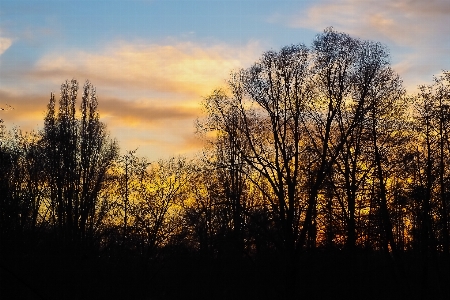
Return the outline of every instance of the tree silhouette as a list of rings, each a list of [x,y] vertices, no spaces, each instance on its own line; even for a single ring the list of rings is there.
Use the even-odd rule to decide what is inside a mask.
[[[78,90],[78,83],[75,79],[70,82],[67,81],[61,85],[61,94],[57,114],[54,94],[52,94],[48,106],[43,135],[44,150],[46,155],[45,166],[50,192],[50,206],[52,223],[57,226],[64,239],[71,240],[84,240],[91,234],[97,213],[97,204],[99,193],[105,180],[106,173],[113,161],[117,157],[118,149],[116,143],[109,139],[105,129],[105,125],[99,121],[99,116],[97,110],[97,100],[95,88],[87,81],[84,86],[80,109],[80,118],[77,118],[75,108]]]
[[[449,260],[450,138],[450,74],[444,71],[432,84],[421,86],[418,95],[406,96],[401,80],[391,67],[387,48],[376,42],[361,40],[328,27],[315,38],[310,47],[300,44],[265,52],[252,66],[232,72],[225,86],[215,90],[202,101],[205,117],[197,121],[197,130],[206,142],[200,157],[190,160],[181,157],[151,162],[130,150],[119,157],[118,143],[110,139],[99,117],[96,90],[89,81],[84,84],[78,111],[77,104],[79,85],[76,79],[62,83],[59,102],[51,93],[42,131],[24,134],[18,129],[7,131],[0,119],[0,268],[23,282],[34,282],[45,291],[48,282],[53,282],[51,293],[58,292],[70,282],[74,285],[72,299],[86,296],[116,297],[116,290],[123,288],[122,295],[142,299],[144,295],[165,298],[193,295],[199,298],[224,297],[257,298],[331,298],[338,290],[348,297],[448,298]],[[94,277],[99,288],[91,286]]]
[[[259,61],[251,67],[233,74],[228,85],[231,97],[217,91],[208,98],[214,107],[209,110],[211,119],[220,124],[219,128],[229,136],[237,136],[239,140],[240,158],[268,183],[259,188],[266,195],[271,212],[279,227],[283,242],[280,249],[284,254],[288,280],[295,277],[294,271],[296,253],[305,245],[314,248],[316,244],[318,216],[317,207],[320,194],[338,159],[349,146],[365,125],[371,113],[375,119],[379,113],[373,110],[380,106],[375,101],[380,97],[397,97],[403,90],[397,76],[390,70],[387,52],[384,47],[376,43],[358,40],[329,28],[317,37],[311,49],[303,45],[285,47],[279,52],[270,51],[265,53]],[[355,191],[348,199],[348,245],[355,246]],[[385,197],[381,204],[381,211],[388,229],[392,237]],[[381,160],[376,149],[375,156],[380,172]],[[354,190],[357,182],[349,183],[347,178],[347,187]],[[365,135],[372,136],[376,133],[372,130]],[[377,178],[384,183],[381,172]],[[347,169],[345,175],[349,176],[351,170]],[[372,140],[377,141],[376,135]]]

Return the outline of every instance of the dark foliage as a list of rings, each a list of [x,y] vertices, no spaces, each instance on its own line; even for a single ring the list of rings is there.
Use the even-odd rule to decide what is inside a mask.
[[[308,47],[302,44],[266,52],[253,66],[232,73],[227,86],[214,92],[202,102],[207,116],[197,122],[198,133],[206,140],[202,159],[174,158],[151,163],[130,151],[120,157],[116,142],[110,139],[99,115],[95,88],[88,82],[83,86],[80,108],[77,113],[78,81],[62,83],[59,103],[51,94],[42,132],[26,134],[17,129],[8,133],[0,119],[0,299],[385,299],[450,299],[449,201],[450,163],[450,74],[446,71],[430,85],[421,87],[418,95],[406,96],[401,80],[390,67],[388,50],[378,43],[360,40],[328,28]]]

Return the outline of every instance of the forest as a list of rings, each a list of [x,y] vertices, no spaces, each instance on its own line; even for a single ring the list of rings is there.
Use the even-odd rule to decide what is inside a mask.
[[[389,50],[381,43],[364,40],[327,28],[314,39],[311,45],[297,44],[266,52],[249,68],[232,71],[226,84],[200,99],[203,113],[195,122],[196,135],[204,142],[204,149],[195,157],[175,157],[154,162],[138,155],[139,149],[120,151],[118,142],[109,135],[106,124],[101,122],[95,86],[87,80],[82,87],[75,78],[62,83],[59,96],[50,95],[42,128],[32,132],[23,132],[19,128],[7,129],[8,124],[0,123],[0,299],[364,299],[450,299],[450,72],[445,71],[420,87],[417,95],[408,94],[390,62]]]

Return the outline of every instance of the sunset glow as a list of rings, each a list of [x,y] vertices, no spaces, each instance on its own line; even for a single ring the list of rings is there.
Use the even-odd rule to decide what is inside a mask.
[[[7,128],[18,126],[27,131],[42,129],[45,109],[51,91],[58,93],[61,82],[74,78],[81,82],[89,79],[97,89],[100,114],[112,136],[120,142],[122,151],[139,148],[139,153],[153,160],[180,154],[192,155],[202,147],[195,135],[194,119],[201,116],[200,103],[214,88],[223,86],[231,71],[251,65],[266,50],[277,50],[285,45],[311,42],[314,36],[330,25],[353,36],[382,42],[391,50],[392,66],[401,76],[408,91],[414,93],[418,84],[428,83],[444,69],[450,69],[450,54],[448,17],[450,12],[449,1],[442,0],[425,3],[421,1],[358,1],[352,0],[324,1],[66,1],[5,1],[0,4],[0,105],[10,105],[15,108],[1,114]]]

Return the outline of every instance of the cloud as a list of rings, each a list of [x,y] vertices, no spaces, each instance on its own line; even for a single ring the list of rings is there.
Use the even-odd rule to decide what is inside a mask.
[[[114,42],[104,49],[96,52],[77,51],[73,50],[67,52],[47,54],[38,61],[29,75],[36,79],[46,78],[61,81],[61,78],[88,78],[98,86],[127,90],[136,90],[156,94],[175,94],[189,96],[206,94],[217,85],[221,85],[228,76],[230,71],[243,66],[247,63],[253,62],[261,52],[257,43],[250,43],[241,48],[221,44],[208,46],[187,42],[181,42],[162,45],[157,44]]]
[[[129,126],[127,127],[143,126],[147,127],[160,126],[169,122],[178,122],[188,120],[192,122],[201,112],[195,107],[176,105],[152,105],[152,100],[135,102],[117,98],[103,97],[99,94],[99,110],[101,119],[109,122]],[[48,95],[32,94],[22,94],[12,93],[4,90],[0,90],[0,106],[11,106],[11,110],[6,111],[2,111],[2,116],[10,123],[20,123],[27,120],[36,123],[42,123],[50,96],[50,92]],[[60,98],[56,96],[56,102]],[[77,100],[80,101],[80,95]]]
[[[407,88],[411,88],[419,82],[425,83],[430,82],[433,74],[439,73],[441,69],[450,69],[450,42],[448,38],[450,34],[450,28],[448,20],[450,13],[450,2],[446,0],[423,1],[417,0],[402,0],[396,1],[384,0],[370,1],[348,0],[316,2],[308,8],[284,19],[277,17],[277,21],[290,27],[307,28],[320,31],[329,26],[333,26],[336,30],[345,32],[362,38],[380,41],[386,44],[391,48],[395,48],[393,52],[394,68],[399,67],[398,71],[404,80]]]
[[[50,97],[50,92],[46,95],[32,94],[21,94],[10,92],[11,91],[0,90],[0,107],[8,106],[12,107],[9,110],[0,112],[0,119],[4,119],[4,124],[9,128],[16,126],[20,126],[24,131],[29,131],[37,129],[38,125],[42,125],[45,114],[46,106]]]
[[[12,44],[12,39],[3,37],[0,37],[0,55],[2,55]]]
[[[17,108],[5,121],[7,125],[15,122],[22,126],[26,118],[42,125],[49,94],[51,90],[56,91],[65,79],[76,78],[82,83],[88,78],[97,89],[100,116],[113,137],[118,139],[123,150],[139,148],[140,152],[151,159],[155,159],[176,154],[192,153],[201,147],[195,136],[194,120],[201,115],[200,101],[214,89],[224,84],[231,71],[242,67],[246,67],[257,60],[263,50],[257,42],[251,42],[242,46],[235,46],[221,43],[203,44],[191,42],[181,42],[174,40],[168,40],[161,44],[149,43],[144,41],[132,42],[116,41],[100,49],[90,51],[77,49],[68,51],[61,49],[43,56],[32,66],[14,73],[20,79],[26,78],[26,82],[32,83],[42,101],[36,101],[36,95],[27,95],[7,93],[5,89],[0,92],[0,96]]]
[[[127,145],[127,149],[131,149],[138,148],[148,153],[152,153],[152,156],[158,158],[168,157],[176,155],[183,155],[188,153],[192,154],[201,150],[204,145],[204,141],[194,134],[192,126],[186,126],[183,130],[172,131],[170,135],[166,134],[166,132],[154,132],[148,133],[143,129],[133,138],[128,139]],[[124,128],[123,134],[126,134],[126,129]],[[155,156],[155,152],[159,153],[159,155]],[[186,124],[191,123],[190,125],[192,125],[192,122],[186,122]],[[178,124],[178,129],[180,129]]]
[[[151,104],[156,101],[150,99],[137,102],[135,101],[131,102],[122,99],[99,97],[99,110],[101,114],[101,117],[107,119],[109,123],[126,124],[131,127],[149,126],[160,126],[169,122],[177,122],[185,120],[194,120],[199,114],[199,110],[194,107],[188,107],[180,105],[171,105]]]
[[[104,97],[99,94],[99,108],[100,118],[107,126],[107,130],[111,133],[111,137],[119,140],[121,149],[128,150],[139,148],[139,152],[153,160],[160,158],[167,158],[173,155],[182,154],[191,154],[201,149],[201,143],[195,137],[194,121],[201,113],[197,107],[187,105],[155,104],[155,100],[130,101],[118,98]],[[24,131],[38,130],[42,128],[50,93],[46,94],[22,94],[4,90],[0,90],[0,108],[10,105],[12,109],[5,111],[0,111],[0,117],[8,129],[18,125]],[[60,97],[56,96],[57,102]]]
[[[441,39],[446,36],[438,33],[450,32],[448,24],[448,16],[450,12],[450,3],[446,0],[431,1],[405,0],[393,1],[387,0],[369,1],[347,0],[338,0],[333,2],[324,1],[320,2],[297,14],[287,19],[286,23],[290,26],[295,27],[309,28],[317,30],[322,30],[328,26],[335,26],[338,30],[342,30],[359,36],[372,38],[374,37],[399,44],[408,45],[416,45],[424,42],[419,38],[436,39]]]

